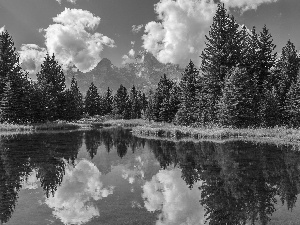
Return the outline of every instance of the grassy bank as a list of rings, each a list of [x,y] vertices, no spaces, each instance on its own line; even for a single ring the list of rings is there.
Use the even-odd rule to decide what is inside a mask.
[[[3,123],[5,124],[0,124],[0,132],[22,132],[35,131],[54,130],[72,130],[79,129],[82,127],[81,126],[75,123],[54,122],[53,122],[49,123],[45,123],[37,124],[25,125],[9,124]]]
[[[120,119],[118,120],[108,120],[102,123],[103,126],[105,127],[114,126],[131,127],[142,126],[151,124],[146,120],[140,119],[136,119],[126,120]]]
[[[133,134],[137,136],[156,137],[172,139],[183,139],[202,140],[211,139],[215,140],[238,139],[245,139],[253,141],[262,141],[286,143],[300,143],[300,129],[290,129],[282,127],[272,128],[250,128],[244,129],[222,128],[218,127],[206,128],[194,128],[181,126],[177,126],[168,124],[150,124],[133,128]]]

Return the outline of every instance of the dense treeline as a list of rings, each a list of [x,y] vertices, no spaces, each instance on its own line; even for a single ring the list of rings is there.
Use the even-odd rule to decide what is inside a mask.
[[[113,96],[111,88],[100,94],[96,86],[92,82],[84,98],[80,92],[75,78],[73,77],[70,88],[66,89],[65,78],[61,67],[53,56],[47,55],[37,76],[37,81],[29,80],[26,73],[20,68],[18,55],[14,47],[13,41],[7,31],[3,32],[0,36],[0,73],[1,121],[12,123],[28,123],[60,120],[78,120],[84,115],[109,115],[113,118],[133,119],[140,118],[163,122],[173,122],[180,125],[192,125],[199,126],[215,124],[236,127],[262,127],[285,126],[298,127],[300,122],[300,101],[299,74],[300,58],[294,44],[289,40],[279,56],[274,52],[275,46],[270,33],[265,25],[260,33],[254,28],[250,31],[244,26],[240,26],[235,20],[233,16],[228,14],[223,4],[219,4],[209,33],[206,37],[206,46],[201,55],[202,61],[201,67],[197,68],[191,60],[187,66],[179,82],[172,81],[165,75],[160,79],[156,90],[150,90],[147,95],[133,85],[129,91],[122,84]]]

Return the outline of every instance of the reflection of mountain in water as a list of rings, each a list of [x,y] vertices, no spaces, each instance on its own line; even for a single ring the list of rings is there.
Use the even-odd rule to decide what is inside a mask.
[[[69,85],[73,76],[75,76],[78,81],[78,84],[82,93],[86,93],[91,82],[94,82],[95,85],[100,88],[100,91],[105,91],[109,87],[114,90],[117,90],[122,83],[126,88],[131,88],[133,84],[140,89],[148,89],[155,86],[158,82],[160,78],[164,73],[168,75],[171,79],[179,79],[183,70],[178,65],[170,64],[163,64],[159,62],[152,54],[146,51],[141,51],[136,57],[134,62],[125,64],[125,65],[119,68],[113,65],[109,59],[103,58],[100,62],[92,71],[85,73],[79,71],[75,72],[72,70],[66,72],[66,81]]]

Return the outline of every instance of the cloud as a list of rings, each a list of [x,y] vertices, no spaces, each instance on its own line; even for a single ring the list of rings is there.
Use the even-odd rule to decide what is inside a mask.
[[[154,55],[161,63],[170,63],[168,62],[179,64],[185,67],[191,58],[196,65],[200,65],[200,56],[205,44],[205,36],[208,32],[217,7],[213,0],[162,0],[155,5],[155,11],[158,15],[159,22],[149,22],[145,27],[145,33],[142,37],[143,41],[143,47]]]
[[[73,4],[76,4],[77,0],[66,0],[69,2]],[[60,4],[61,4],[62,0],[55,0]]]
[[[28,74],[30,75],[34,75],[38,72],[39,72],[41,68],[41,64],[42,64],[46,55],[47,51],[45,48],[42,48],[37,45],[33,44],[23,44],[20,49],[20,51],[18,51],[20,56],[20,63],[23,69],[30,73]]]
[[[85,10],[65,8],[63,12],[53,18],[54,24],[52,24],[47,28],[43,30],[45,33],[45,44],[50,55],[55,54],[56,58],[65,70],[74,66],[76,66],[81,72],[87,72],[93,69],[101,60],[101,54],[104,45],[111,47],[115,47],[114,40],[97,32],[91,33],[97,28],[100,23],[100,17],[95,16],[90,12]]]
[[[67,165],[64,178],[62,184],[57,189],[54,196],[49,197],[45,202],[50,208],[54,209],[53,213],[55,217],[59,218],[64,224],[82,224],[86,223],[95,216],[99,216],[99,211],[97,207],[93,205],[92,201],[96,201],[108,196],[108,195],[113,194],[113,187],[103,188],[103,184],[100,180],[101,174],[96,166],[92,163],[84,159],[78,162],[76,166]]]
[[[144,26],[145,25],[141,24],[139,25],[132,25],[132,32],[136,34],[139,33]]]
[[[227,7],[234,8],[238,8],[242,10],[242,12],[246,11],[247,10],[256,10],[258,6],[260,6],[262,4],[273,3],[279,1],[277,0],[221,0]]]
[[[123,65],[125,64],[132,63],[136,62],[135,56],[135,52],[132,48],[128,53],[128,55],[123,55],[122,58],[123,59],[122,63]]]
[[[207,35],[210,29],[217,7],[217,5],[214,0],[160,0],[154,7],[155,12],[158,16],[158,21],[151,21],[145,25],[145,34],[142,36],[144,49],[150,51],[161,63],[176,63],[185,67],[188,63],[190,59],[198,66],[201,64],[201,58],[199,57],[205,46],[205,35]],[[224,3],[227,8],[237,8],[243,11],[255,9],[262,4],[275,2],[279,0],[218,0],[223,3]]]
[[[2,26],[0,29],[0,34],[5,31],[5,26]]]
[[[131,41],[131,46],[134,47],[135,43],[135,41]]]
[[[122,178],[126,180],[131,184],[135,183],[138,180],[143,180],[145,177],[145,173],[144,171],[146,166],[148,166],[147,156],[145,157],[137,156],[135,159],[133,168],[129,168],[129,165],[122,169]]]
[[[199,201],[201,193],[198,188],[201,184],[201,182],[197,182],[191,190],[188,187],[184,181],[181,177],[181,172],[178,168],[171,170],[160,170],[157,175],[153,176],[151,181],[145,183],[143,187],[143,192],[142,196],[144,199],[144,204],[146,209],[151,212],[157,211],[161,211],[161,212],[156,223],[158,225],[166,225],[170,224],[175,225],[200,225],[204,224],[205,220],[204,215],[204,208]]]

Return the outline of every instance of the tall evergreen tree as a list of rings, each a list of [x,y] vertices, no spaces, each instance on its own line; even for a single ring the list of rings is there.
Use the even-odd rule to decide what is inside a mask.
[[[131,105],[131,119],[134,119],[141,118],[141,114],[142,106],[140,100],[139,90],[138,92],[133,84],[133,88],[132,86],[129,97],[130,99],[129,98]]]
[[[166,117],[164,116],[162,116],[162,114],[166,114],[165,112],[168,112],[168,110],[167,108],[169,104],[170,92],[173,86],[173,82],[169,79],[167,77],[165,73],[161,78],[159,82],[154,96],[153,113],[153,117],[155,121],[164,121],[161,119]],[[166,111],[164,112],[160,112],[162,111]]]
[[[223,125],[230,126],[239,127],[246,127],[255,125],[256,119],[255,121],[256,116],[254,112],[255,108],[254,100],[256,95],[257,89],[257,78],[253,77],[248,72],[245,68],[235,68],[232,72],[228,74],[228,78],[226,79],[225,86],[222,98],[221,97],[219,105],[220,111],[220,121]]]
[[[269,82],[271,82],[273,78],[271,77],[270,70],[274,65],[277,55],[277,53],[273,53],[273,52],[276,47],[276,46],[273,42],[272,36],[269,31],[265,25],[260,33],[258,37],[254,34],[253,33],[252,41],[254,42],[258,42],[253,44],[257,46],[256,55],[255,54],[256,60],[257,61],[253,62],[256,74],[257,74],[258,78],[258,85],[259,93],[262,93],[263,88],[264,90],[264,85],[267,85],[267,88],[273,85]]]
[[[9,103],[11,106],[11,110],[13,110],[14,118],[11,117],[9,120],[14,123],[19,123],[26,122],[26,118],[28,106],[28,102],[26,101],[27,95],[25,88],[27,84],[27,78],[20,66],[19,61],[19,57],[14,46],[14,43],[12,38],[6,30],[0,34],[0,92],[0,96],[2,99],[5,90],[7,93],[8,89],[7,90],[6,86],[9,82],[9,90],[10,94],[6,93],[5,95],[6,100],[13,101]],[[7,94],[11,96],[11,98],[7,98]]]
[[[224,4],[219,4],[208,36],[206,36],[206,46],[201,56],[202,60],[201,70],[203,77],[203,84],[202,93],[199,93],[204,101],[201,105],[205,105],[205,118],[206,122],[213,122],[217,120],[217,103],[221,96],[226,74],[234,67],[241,63],[242,63],[241,50],[242,39],[244,38],[239,29],[239,26],[236,22],[233,16],[228,15]]]
[[[180,92],[180,107],[177,114],[176,118],[176,122],[179,124],[184,125],[189,125],[195,122],[196,122],[195,108],[196,100],[197,86],[198,88],[197,81],[199,73],[199,72],[192,61],[190,61],[183,74],[181,80],[179,84]]]
[[[9,123],[14,122],[16,117],[14,107],[14,101],[15,103],[14,95],[13,91],[11,87],[11,83],[8,81],[5,86],[3,91],[1,103],[1,118],[2,122],[7,122]]]
[[[276,63],[276,65],[274,70],[275,78],[275,86],[277,90],[278,95],[280,104],[280,111],[281,109],[280,117],[279,119],[282,124],[286,123],[284,114],[285,104],[287,101],[287,95],[290,90],[291,86],[297,81],[297,77],[299,72],[300,64],[300,59],[298,55],[298,53],[293,43],[289,40],[282,50],[282,53],[279,59]]]
[[[121,84],[116,93],[114,97],[113,108],[113,114],[124,119],[129,119],[130,117],[130,107],[131,109],[129,98],[126,87],[125,87]]]
[[[37,80],[38,84],[42,90],[43,94],[43,99],[45,115],[47,120],[54,120],[58,119],[63,114],[62,110],[63,110],[62,102],[64,97],[63,92],[65,89],[65,77],[63,71],[61,67],[55,59],[54,53],[51,57],[48,53],[41,66],[41,70],[37,74]]]
[[[73,107],[74,109],[73,114],[73,118],[76,119],[80,119],[81,116],[83,112],[83,98],[78,86],[78,84],[75,78],[76,77],[73,77],[71,83],[70,90],[72,97],[72,102],[74,102],[74,106]]]
[[[154,116],[154,109],[155,101],[154,103],[155,99],[155,93],[151,88],[148,95],[147,107],[145,112],[145,116],[150,122],[150,120],[154,120],[155,119]]]
[[[299,127],[300,125],[300,75],[298,75],[298,78],[296,82],[292,84],[288,93],[287,94],[284,106],[284,108],[283,112],[285,120],[285,124],[286,124],[292,127]]]
[[[82,94],[81,94],[76,80],[74,76],[71,81],[71,85],[70,88],[63,92],[61,101],[62,111],[61,109],[62,114],[59,119],[69,120],[68,121],[76,120],[80,119],[83,113],[83,103]]]
[[[248,49],[246,56],[246,63],[244,64],[247,69],[248,73],[253,75],[257,77],[257,87],[258,91],[254,101],[255,101],[255,107],[254,107],[257,111],[252,113],[257,114],[257,119],[258,123],[265,124],[271,124],[266,120],[268,120],[267,113],[266,109],[272,107],[264,104],[269,104],[270,96],[268,94],[272,92],[274,77],[272,76],[271,69],[274,65],[277,54],[273,52],[276,46],[273,42],[272,36],[266,26],[264,26],[261,32],[258,35],[254,26],[252,30],[248,37],[249,42]]]
[[[113,99],[112,92],[109,87],[108,88],[104,96],[105,111],[105,115],[110,114],[112,113],[113,107]]]
[[[85,101],[85,113],[86,113],[91,116],[97,115],[99,114],[100,102],[100,97],[97,88],[94,84],[93,81],[90,85],[88,90],[86,94]]]

